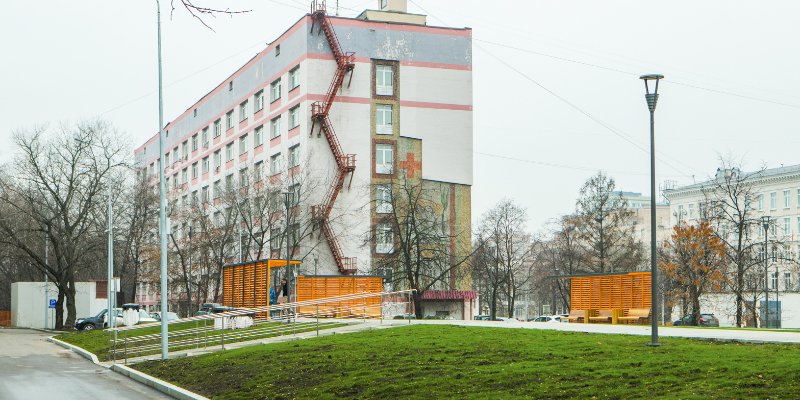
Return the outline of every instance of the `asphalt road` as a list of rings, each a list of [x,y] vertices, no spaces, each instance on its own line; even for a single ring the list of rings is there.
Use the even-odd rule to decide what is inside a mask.
[[[46,341],[49,334],[31,330],[13,329],[0,329],[0,399],[47,400],[88,399],[96,398],[109,399],[166,399],[170,398],[148,387],[102,367],[98,366],[68,350]]]

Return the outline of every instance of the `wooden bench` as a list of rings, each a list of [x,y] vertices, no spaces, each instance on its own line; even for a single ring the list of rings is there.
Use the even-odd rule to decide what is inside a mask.
[[[612,321],[613,311],[611,310],[599,310],[598,315],[589,317],[590,322],[604,322],[611,323]]]
[[[568,317],[568,322],[583,322],[586,312],[585,310],[570,310],[570,313]]]
[[[617,318],[619,322],[627,323],[631,322],[638,323],[644,323],[649,322],[650,318],[651,308],[631,308],[633,309],[628,309],[626,314]]]

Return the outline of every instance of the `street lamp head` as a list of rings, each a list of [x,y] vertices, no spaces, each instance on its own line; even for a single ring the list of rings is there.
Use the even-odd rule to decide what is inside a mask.
[[[771,217],[769,216],[763,216],[761,217],[763,228],[764,226],[764,230],[767,231],[771,223]]]
[[[658,89],[659,81],[665,77],[659,74],[648,74],[646,75],[641,75],[640,79],[644,81],[646,90],[646,99],[650,112],[654,112],[655,110],[658,98]],[[653,81],[656,83],[652,86],[652,93],[650,82]]]

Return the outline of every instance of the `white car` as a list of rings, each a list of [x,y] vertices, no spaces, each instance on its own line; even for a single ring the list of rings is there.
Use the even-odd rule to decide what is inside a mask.
[[[531,321],[534,322],[555,323],[560,323],[561,321],[561,316],[559,315],[544,315],[536,318]]]
[[[178,320],[179,318],[177,314],[173,312],[167,312],[167,320],[169,321]],[[161,321],[161,311],[157,311],[155,312],[150,313],[150,317],[151,317],[157,321]]]
[[[144,310],[139,310],[139,319],[138,324],[144,324],[149,323],[160,322],[152,317]],[[114,314],[116,318],[115,319],[116,326],[119,327],[125,326],[122,315],[123,315],[123,310],[120,308],[116,308]],[[104,318],[105,325],[107,326],[107,322]]]

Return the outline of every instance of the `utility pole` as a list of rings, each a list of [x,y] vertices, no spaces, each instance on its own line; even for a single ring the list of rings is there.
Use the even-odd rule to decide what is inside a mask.
[[[47,271],[47,266],[49,265],[48,256],[48,239],[45,234],[45,243],[44,241],[45,249],[45,283],[44,287],[45,299],[44,329],[48,329],[49,303],[49,279]]]
[[[161,293],[160,298],[162,318],[161,319],[161,357],[164,361],[169,358],[168,353],[168,318],[166,317],[168,310],[167,299],[168,293],[167,270],[167,234],[166,211],[165,176],[166,161],[164,158],[163,94],[162,62],[161,51],[161,35],[160,12],[160,1],[156,0],[157,6],[157,28],[158,50],[158,72],[159,134],[159,173],[159,192],[160,196],[159,207],[160,247],[160,281]]]

